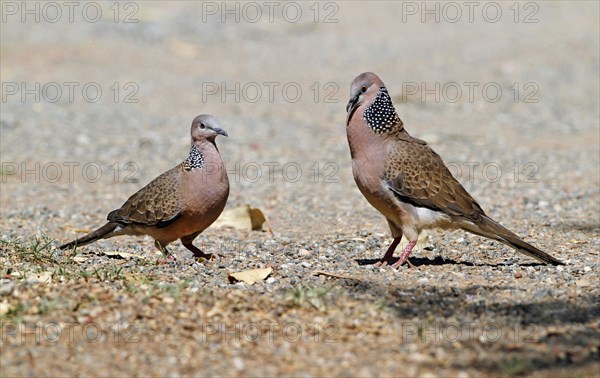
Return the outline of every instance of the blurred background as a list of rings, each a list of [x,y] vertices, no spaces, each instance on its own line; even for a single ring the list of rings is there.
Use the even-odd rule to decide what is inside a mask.
[[[591,173],[598,189],[598,4],[594,2],[449,3],[393,2],[156,2],[24,3],[2,2],[2,90],[1,139],[3,170],[2,216],[49,210],[63,219],[82,212],[104,212],[120,205],[126,196],[187,156],[190,120],[202,112],[216,115],[231,137],[217,141],[232,179],[231,204],[252,203],[265,208],[277,226],[294,227],[298,219],[287,217],[288,211],[313,220],[367,205],[355,195],[345,134],[345,107],[351,80],[363,71],[374,71],[384,80],[410,133],[429,141],[447,162],[454,162],[465,186],[478,181],[472,188],[514,186],[515,169],[544,183],[546,203]],[[479,171],[470,180],[467,162],[497,162],[502,170],[498,184]],[[269,163],[278,163],[269,175]],[[528,162],[535,162],[536,167],[522,167]]]
[[[0,267],[0,320],[20,324],[96,324],[113,334],[105,325],[136,325],[136,344],[105,338],[100,345],[84,340],[63,343],[27,342],[3,336],[3,375],[52,376],[64,375],[233,376],[490,376],[537,373],[541,376],[592,375],[598,371],[598,268],[600,196],[599,9],[598,1],[455,2],[389,1],[259,2],[183,1],[61,2],[1,1],[0,48]],[[543,267],[497,243],[460,232],[431,232],[428,249],[413,252],[416,269],[375,269],[361,260],[379,258],[391,240],[386,222],[364,199],[354,184],[345,130],[346,107],[351,80],[366,70],[381,76],[409,133],[428,142],[488,214],[535,245],[568,263],[565,267]],[[171,244],[178,261],[162,261],[148,238],[118,238],[100,241],[69,255],[42,244],[46,236],[56,245],[101,224],[110,210],[117,208],[135,191],[188,156],[192,118],[205,112],[216,116],[230,136],[216,140],[228,170],[231,189],[228,207],[249,204],[264,211],[275,233],[208,228],[195,242],[207,252],[224,253],[213,262],[192,262],[181,243]],[[259,319],[304,331],[298,342],[278,333],[275,338],[232,340],[231,333]],[[230,283],[226,272],[273,266],[272,276],[251,286]],[[441,340],[439,330],[452,332],[465,322],[477,322],[479,333]],[[231,332],[206,338],[206,324]],[[313,329],[323,324],[332,326],[334,343],[323,342],[326,328]],[[483,325],[501,333],[492,339],[479,332]]]

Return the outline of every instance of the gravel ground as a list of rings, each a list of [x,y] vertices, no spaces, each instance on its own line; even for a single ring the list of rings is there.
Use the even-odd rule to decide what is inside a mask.
[[[27,2],[33,14],[23,13],[21,2],[2,2],[1,73],[2,78],[0,227],[2,376],[499,376],[599,376],[600,167],[599,134],[599,6],[597,2],[476,3],[472,16],[462,3],[428,3],[439,12],[440,22],[423,12],[421,2],[339,2],[321,3],[228,3],[229,15],[220,2],[148,2],[75,4],[70,21],[67,5]],[[533,244],[566,262],[564,267],[543,266],[501,244],[461,232],[433,231],[411,259],[416,268],[378,269],[369,264],[382,255],[391,239],[384,219],[362,197],[353,182],[344,125],[349,83],[366,69],[378,73],[386,83],[409,133],[429,141],[488,214]],[[195,243],[220,258],[196,263],[181,243],[173,243],[174,262],[156,254],[149,239],[124,237],[101,241],[68,254],[55,249],[58,244],[101,224],[108,213],[149,180],[187,157],[190,121],[200,113],[214,113],[231,136],[217,141],[232,182],[228,208],[249,204],[264,211],[274,232],[208,228]],[[253,285],[228,282],[227,273],[272,266],[271,277]],[[98,6],[103,16],[94,23]]]

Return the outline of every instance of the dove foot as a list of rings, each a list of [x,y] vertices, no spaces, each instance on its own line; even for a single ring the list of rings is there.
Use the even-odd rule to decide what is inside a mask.
[[[388,265],[388,262],[391,266],[393,262],[393,254],[398,244],[400,243],[401,237],[396,237],[390,245],[387,250],[385,254],[379,261],[374,264],[375,267],[384,267]]]
[[[214,254],[203,253],[200,255],[196,255],[195,253],[193,258],[198,261],[209,260],[213,260],[219,255]]]
[[[159,242],[160,241],[155,240],[155,247],[168,259],[166,260],[175,261],[176,259],[175,255],[171,254],[168,249]]]
[[[394,262],[393,263],[394,259],[386,260],[382,259],[372,265],[375,267],[379,267],[381,268],[389,265],[393,268],[397,269],[404,263],[400,261],[402,260],[400,259],[399,259]],[[412,268],[417,268],[412,264],[408,258],[404,261]]]
[[[409,256],[417,242],[416,240],[414,241],[410,241],[401,256],[399,260],[393,264],[392,263],[392,267],[397,269],[398,268],[403,264],[406,262],[409,266],[409,267],[414,268],[414,266],[408,259]]]
[[[203,259],[207,260],[211,260],[212,258],[217,256],[218,255],[207,253],[205,253],[195,246],[190,242],[184,242],[182,241],[184,246],[193,253],[194,259],[199,260]]]

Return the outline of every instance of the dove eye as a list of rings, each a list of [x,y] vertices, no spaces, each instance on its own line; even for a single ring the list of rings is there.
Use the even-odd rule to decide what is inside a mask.
[[[366,87],[368,86],[363,85],[361,88],[361,92],[364,93],[366,92],[368,88]]]
[[[204,123],[201,123],[200,126],[201,129],[205,129],[206,127]]]

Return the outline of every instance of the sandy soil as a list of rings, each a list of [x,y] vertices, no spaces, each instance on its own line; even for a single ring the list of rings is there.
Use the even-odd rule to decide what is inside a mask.
[[[219,2],[146,2],[77,4],[71,9],[30,2],[31,15],[17,2],[2,2],[1,45],[1,133],[0,250],[1,376],[515,376],[599,376],[600,165],[599,136],[599,7],[597,2],[564,2],[492,3],[476,3],[471,17],[467,6],[429,3],[437,14],[425,14],[420,2],[341,2],[318,3],[228,3],[228,14]],[[344,125],[348,89],[353,77],[369,69],[383,78],[410,133],[428,141],[489,214],[530,242],[568,263],[563,267],[543,266],[500,244],[466,233],[433,231],[412,259],[417,268],[379,269],[369,264],[382,255],[391,240],[384,218],[369,206],[353,183]],[[203,250],[221,254],[217,260],[196,263],[179,243],[172,244],[177,261],[167,261],[153,251],[151,239],[126,237],[102,241],[67,255],[55,246],[102,223],[108,213],[148,181],[187,157],[190,121],[201,112],[215,114],[231,137],[217,141],[232,182],[228,208],[246,204],[263,209],[275,233],[210,228],[195,241]],[[228,282],[227,273],[267,266],[274,268],[270,278],[252,285]]]

